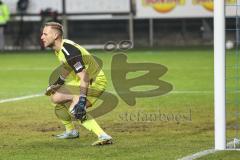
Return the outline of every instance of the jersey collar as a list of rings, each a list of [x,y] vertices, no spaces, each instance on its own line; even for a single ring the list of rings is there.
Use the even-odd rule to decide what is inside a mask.
[[[55,50],[55,54],[58,55],[61,51],[63,47],[63,45],[65,41],[65,39],[62,39],[61,46],[59,51]]]

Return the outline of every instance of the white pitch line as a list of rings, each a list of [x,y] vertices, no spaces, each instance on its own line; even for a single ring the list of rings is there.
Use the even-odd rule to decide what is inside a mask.
[[[0,99],[0,104],[4,103],[17,101],[27,99],[38,97],[45,95],[42,93],[41,94],[37,94],[25,96],[11,98],[5,99]],[[169,93],[182,94],[189,94],[193,93],[198,94],[204,93],[202,94],[208,94],[212,92],[210,91],[173,91]],[[112,93],[116,93],[114,92],[108,91],[108,92]]]
[[[43,96],[43,93],[39,94],[37,94],[25,96],[17,97],[13,98],[3,99],[1,100],[0,98],[0,104],[3,103],[17,101],[27,99],[38,97]]]
[[[178,159],[179,160],[193,160],[207,155],[215,153],[216,152],[220,150],[210,149],[209,149],[207,150],[201,151],[191,155],[189,155],[185,157]]]
[[[16,101],[20,100],[29,99],[31,98],[43,96],[43,93],[39,94],[31,95],[26,96],[18,97],[6,99],[2,99],[2,101],[0,98],[0,104],[3,103]],[[171,91],[167,94],[213,94],[213,91],[178,91],[174,90],[176,91]],[[108,91],[106,92],[114,93],[114,94],[118,92],[114,91]],[[122,94],[127,93],[129,92],[125,92]],[[238,94],[240,91],[237,91]],[[234,93],[233,91],[232,93]]]
[[[38,68],[0,68],[0,71],[40,71],[51,70],[51,68],[44,67],[40,67]]]
[[[192,154],[193,155],[189,155],[185,157],[178,159],[179,160],[193,160],[207,155],[212,154],[216,152],[220,151],[222,150],[209,149],[207,150],[202,151]],[[235,142],[234,140],[232,141],[227,143],[227,148],[224,150],[229,151],[240,151],[240,149],[238,148],[234,148],[234,144]]]
[[[169,92],[171,95],[171,93],[174,94],[211,94],[214,92],[212,91],[177,91],[174,90]]]
[[[0,99],[0,104],[4,103],[17,101],[27,99],[38,97],[45,95],[42,93],[38,94],[37,94],[25,96],[18,97],[5,99]],[[201,94],[201,93],[205,94],[209,94],[212,92],[210,91],[173,91],[169,93],[178,94],[192,94],[190,93],[194,94],[193,93],[197,94]],[[109,91],[107,91],[111,93],[113,92]]]
[[[171,91],[168,93],[177,94],[212,94],[215,92],[211,91],[173,91],[175,90]],[[236,93],[240,93],[239,89],[238,91],[226,91],[226,93],[231,93],[232,94]]]

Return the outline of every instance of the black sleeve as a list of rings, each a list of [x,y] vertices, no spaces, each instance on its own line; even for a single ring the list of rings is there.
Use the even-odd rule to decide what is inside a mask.
[[[82,57],[81,51],[76,47],[73,45],[66,43],[63,44],[62,52],[63,52],[68,64],[69,64],[69,66],[73,69],[75,73],[78,73],[82,71],[85,67]]]

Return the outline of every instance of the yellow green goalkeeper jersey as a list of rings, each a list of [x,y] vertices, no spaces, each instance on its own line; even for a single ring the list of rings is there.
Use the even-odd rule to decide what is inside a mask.
[[[66,82],[70,85],[80,85],[80,81],[81,81],[77,75],[75,74],[81,72],[85,68],[89,76],[90,82],[94,82],[97,79],[105,79],[104,73],[103,72],[93,56],[85,49],[78,44],[70,40],[64,39],[63,39],[61,48],[59,51],[55,51],[56,56],[57,56],[59,61],[62,63],[63,67],[69,71],[70,73],[66,80]]]

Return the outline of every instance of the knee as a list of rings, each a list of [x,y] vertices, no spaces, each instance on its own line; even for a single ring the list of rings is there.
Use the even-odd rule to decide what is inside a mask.
[[[51,94],[51,99],[52,103],[57,104],[62,104],[63,103],[63,99],[61,95],[57,94],[53,94],[52,96]]]

